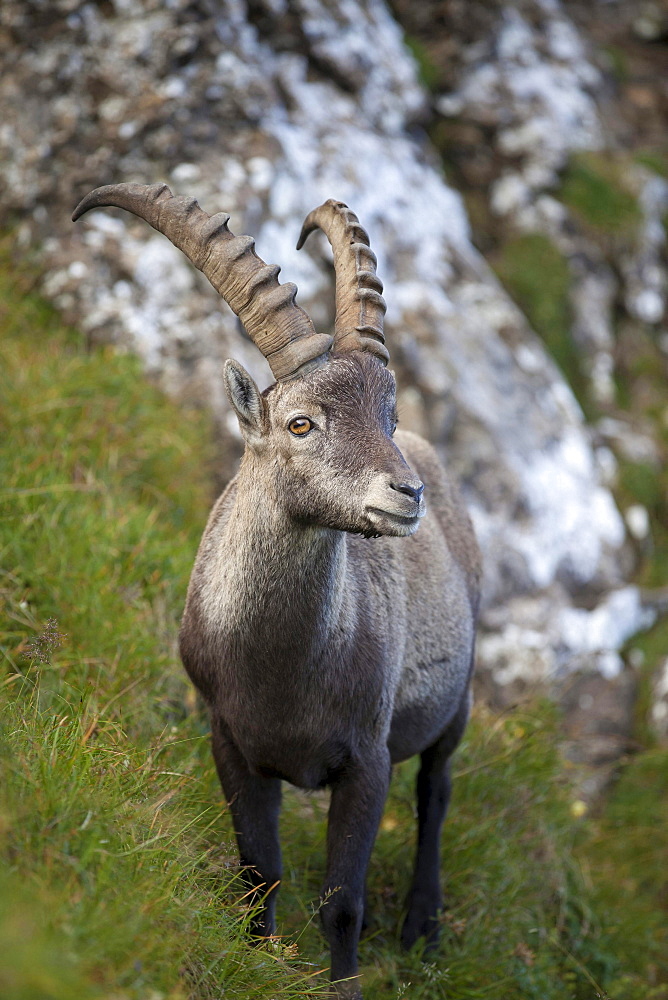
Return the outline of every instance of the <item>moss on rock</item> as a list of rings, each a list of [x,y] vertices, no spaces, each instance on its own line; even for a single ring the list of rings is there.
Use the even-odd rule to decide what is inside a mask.
[[[541,233],[528,233],[510,238],[491,258],[492,265],[506,288],[526,315],[532,326],[541,337],[550,353],[560,367],[583,406],[586,406],[583,375],[580,368],[578,353],[571,334],[571,310],[569,302],[570,275],[567,261],[549,238]]]
[[[570,208],[581,223],[600,237],[605,236],[616,240],[629,238],[636,230],[641,220],[641,211],[629,178],[631,162],[626,158],[600,153],[587,152],[573,156],[563,175],[559,198]]]

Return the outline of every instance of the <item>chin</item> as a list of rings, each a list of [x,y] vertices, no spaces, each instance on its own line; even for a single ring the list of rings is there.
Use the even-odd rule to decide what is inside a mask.
[[[369,537],[373,536],[404,537],[414,534],[420,526],[421,515],[408,516],[378,509],[369,509],[366,513],[366,518],[369,526],[363,532]]]

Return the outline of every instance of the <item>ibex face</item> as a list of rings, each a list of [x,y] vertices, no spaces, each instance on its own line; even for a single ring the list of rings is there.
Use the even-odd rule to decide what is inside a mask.
[[[273,384],[262,396],[245,370],[234,362],[227,362],[225,377],[229,398],[238,416],[256,483],[281,505],[286,514],[297,521],[361,534],[403,536],[415,533],[425,512],[422,482],[411,471],[392,439],[396,425],[395,376],[366,353],[355,352],[330,358],[329,363],[293,381]]]

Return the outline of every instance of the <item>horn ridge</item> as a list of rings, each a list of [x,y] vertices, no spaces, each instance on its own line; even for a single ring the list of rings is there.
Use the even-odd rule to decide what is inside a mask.
[[[384,343],[383,320],[387,305],[382,296],[383,285],[376,273],[376,256],[369,246],[369,238],[354,212],[343,202],[330,199],[307,215],[296,247],[300,250],[309,234],[319,228],[324,232],[332,247],[336,279],[336,309],[334,343],[336,351],[365,350],[375,354],[385,365],[390,358]]]
[[[166,183],[146,185],[127,183],[99,187],[84,197],[73,213],[73,222],[93,208],[113,206],[130,211],[167,237],[203,273],[240,319],[252,340],[267,359],[277,380],[291,379],[327,361],[334,338],[316,332],[311,320],[295,301],[297,289],[293,283],[280,284],[277,278],[280,268],[265,263],[255,252],[255,240],[249,236],[236,236],[228,229],[229,215],[221,212],[210,217],[191,196],[174,196]]]

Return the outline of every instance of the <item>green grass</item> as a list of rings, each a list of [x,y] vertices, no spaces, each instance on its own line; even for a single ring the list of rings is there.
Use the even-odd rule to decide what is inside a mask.
[[[571,334],[571,310],[569,302],[570,277],[567,261],[548,237],[539,233],[528,233],[511,238],[496,251],[490,262],[506,288],[525,314],[533,328],[543,340],[548,350],[561,369],[583,406],[587,404],[584,380],[576,347]]]
[[[651,542],[649,546],[648,557],[644,561],[638,575],[638,582],[648,587],[660,587],[668,585],[668,472],[664,466],[657,467],[650,463],[623,461],[619,465],[619,479],[616,493],[622,504],[638,503],[644,506],[650,515],[651,529]]]
[[[587,152],[573,156],[562,177],[560,199],[571,208],[582,224],[591,230],[598,239],[606,238],[616,241],[632,239],[641,219],[641,212],[636,198],[630,189],[628,179],[629,163],[623,158],[616,157],[610,154]]]
[[[613,953],[625,955],[624,966],[614,974],[608,988],[611,996],[626,1000],[666,1000],[668,996],[668,879],[665,832],[668,827],[668,754],[664,747],[640,755],[624,771],[608,802],[604,817],[592,824],[587,847],[587,860],[594,885],[593,899],[598,911],[609,913],[608,936]]]
[[[413,845],[413,786],[415,761],[398,767],[369,871],[369,894],[374,923],[359,950],[368,1000],[396,997],[404,984],[407,996],[419,998],[507,998],[511,1000],[608,996],[616,1000],[639,996],[650,978],[668,994],[668,960],[665,903],[666,880],[660,869],[666,848],[665,826],[659,824],[665,808],[658,800],[664,779],[652,784],[644,755],[626,763],[622,787],[634,789],[642,780],[646,796],[637,810],[629,809],[630,836],[620,824],[625,807],[613,799],[610,816],[576,819],[577,808],[558,749],[558,718],[552,705],[540,704],[498,719],[479,707],[456,759],[453,801],[443,840],[443,872],[449,906],[443,918],[443,941],[436,957],[426,967],[417,954],[405,956],[397,947],[404,895],[407,891]],[[283,929],[297,935],[308,917],[324,863],[326,797],[287,792],[283,827],[287,861],[280,911]],[[316,927],[312,924],[301,937],[302,947],[324,965],[328,957]],[[614,870],[623,863],[638,881],[620,885]],[[652,879],[643,879],[643,849],[655,858]],[[668,753],[657,750],[653,768],[668,770]],[[635,934],[624,937],[632,919],[625,918],[631,898]],[[626,993],[613,990],[612,985],[624,981]],[[605,862],[605,879],[597,877]]]
[[[434,92],[438,89],[441,77],[441,70],[435,63],[429,53],[427,48],[417,37],[410,35],[404,35],[404,43],[410,51],[416,63],[420,80],[427,90]]]
[[[190,568],[209,505],[210,428],[201,413],[176,409],[144,381],[136,361],[106,349],[88,351],[75,332],[63,330],[56,315],[6,274],[0,278],[0,655],[0,771],[0,996],[7,1000],[177,1000],[218,998],[286,998],[312,995],[328,959],[315,915],[324,860],[326,797],[287,790],[282,822],[286,866],[279,911],[282,940],[266,948],[249,947],[230,820],[211,763],[206,725],[176,657],[175,635]],[[398,931],[412,863],[414,761],[398,768],[369,871],[369,896],[374,922],[360,949],[367,1000],[396,997],[511,1000],[634,999],[650,984],[653,1000],[665,997],[668,974],[660,928],[666,902],[660,851],[666,851],[665,778],[668,754],[657,750],[628,763],[616,797],[603,817],[575,818],[568,775],[559,755],[558,719],[552,706],[539,704],[497,718],[480,706],[456,759],[453,804],[444,835],[443,875],[448,897],[441,949],[427,962],[398,948]]]
[[[668,178],[668,150],[652,149],[643,149],[635,152],[634,156],[634,160],[652,172],[664,178]]]
[[[622,47],[614,45],[608,45],[603,48],[601,53],[606,60],[610,69],[616,80],[619,84],[623,84],[627,82],[630,74],[629,72],[628,57],[626,52]]]
[[[668,424],[666,420],[666,380],[668,376],[668,362],[656,342],[651,330],[639,323],[634,323],[622,328],[618,333],[616,349],[616,372],[618,404],[631,425],[651,430],[657,453],[655,461],[631,461],[627,456],[619,456],[619,473],[615,493],[622,510],[637,502],[646,507],[650,516],[651,530],[650,537],[645,546],[637,577],[639,584],[648,587],[663,587],[668,585]]]
[[[210,502],[207,459],[211,451],[211,429],[200,413],[177,410],[143,380],[137,362],[104,349],[88,353],[79,336],[62,330],[53,311],[4,278],[1,285],[0,414],[0,574],[1,732],[0,844],[2,859],[0,922],[0,994],[3,998],[148,997],[219,996],[219,982],[240,996],[301,996],[305,966],[286,967],[278,955],[246,947],[240,887],[222,798],[210,759],[207,729],[175,654],[176,627],[190,567]],[[39,639],[54,618],[63,643]]]

